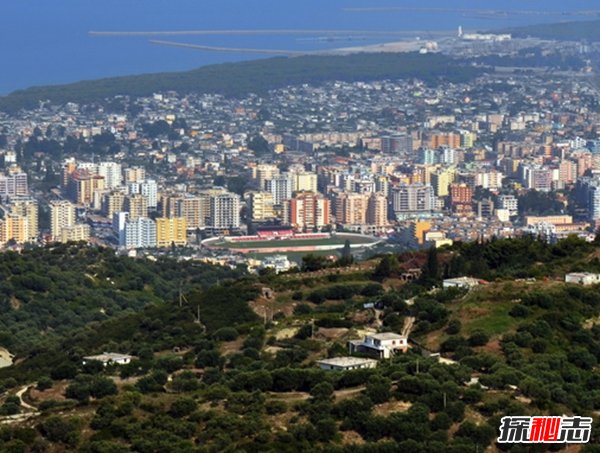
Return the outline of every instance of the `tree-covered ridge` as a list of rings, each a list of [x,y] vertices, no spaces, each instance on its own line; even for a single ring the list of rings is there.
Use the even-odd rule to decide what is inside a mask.
[[[599,246],[571,238],[552,245],[527,237],[459,245],[447,249],[389,255],[348,268],[324,267],[280,275],[268,273],[231,280],[224,279],[207,290],[188,290],[182,303],[150,304],[139,311],[76,329],[55,348],[36,351],[27,360],[0,372],[0,382],[6,389],[0,400],[0,414],[26,412],[15,395],[22,384],[35,385],[25,393],[25,399],[42,413],[25,422],[0,429],[0,448],[7,451],[144,452],[282,451],[349,452],[482,452],[494,444],[502,415],[553,415],[572,414],[595,417],[597,427],[600,404],[597,369],[600,358],[600,287],[564,284],[564,272],[596,269]],[[366,331],[401,332],[411,323],[412,350],[379,363],[377,368],[333,373],[316,368],[315,360],[348,355],[346,341],[359,338]],[[136,358],[127,366],[82,365],[82,356],[106,350],[132,353]],[[488,281],[472,289],[441,289],[441,280],[450,275],[483,277]],[[421,278],[408,284],[400,278],[405,269],[417,266],[423,268]],[[595,429],[591,444],[580,451],[593,452],[600,439]],[[424,350],[441,353],[445,361],[421,355]],[[496,451],[530,451],[496,444]]]
[[[291,58],[275,58],[205,66],[191,71],[108,78],[94,81],[84,81],[65,85],[36,87],[17,91],[0,98],[0,111],[10,112],[37,107],[39,102],[45,100],[60,104],[68,102],[86,103],[99,101],[119,95],[127,95],[132,97],[149,96],[153,93],[173,90],[182,94],[195,93],[212,93],[230,96],[238,96],[250,93],[261,93],[286,86],[307,83],[318,83],[335,80],[346,81],[364,81],[388,79],[418,78],[432,83],[442,79],[458,82],[467,80],[480,74],[480,70],[445,56],[436,54],[421,55],[417,53],[404,53],[398,54],[386,53],[376,54],[366,53],[341,56],[303,56]]]
[[[191,288],[205,288],[215,283],[220,279],[238,277],[241,273],[224,268],[195,263],[183,262],[162,258],[156,261],[133,259],[115,255],[113,250],[74,244],[68,244],[28,250],[21,253],[9,252],[0,255],[0,345],[19,355],[27,355],[33,348],[49,345],[55,347],[57,341],[77,328],[92,322],[101,322],[123,314],[137,312],[148,304],[171,303],[177,299],[180,288],[186,292]]]

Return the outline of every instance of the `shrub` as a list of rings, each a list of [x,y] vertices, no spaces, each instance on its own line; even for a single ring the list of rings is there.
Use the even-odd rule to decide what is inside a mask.
[[[488,335],[484,332],[480,330],[477,330],[472,333],[468,339],[468,342],[469,346],[482,346],[488,343],[489,339]]]
[[[239,335],[237,330],[232,327],[223,327],[214,332],[213,336],[216,340],[223,341],[233,341],[237,339]]]

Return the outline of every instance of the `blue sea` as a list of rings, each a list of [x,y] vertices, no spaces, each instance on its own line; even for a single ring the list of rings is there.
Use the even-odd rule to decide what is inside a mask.
[[[150,45],[147,37],[91,37],[88,31],[149,31],[216,29],[344,29],[380,31],[455,30],[460,25],[469,30],[481,30],[536,23],[592,18],[561,15],[557,12],[590,9],[597,3],[586,0],[572,0],[568,2],[553,0],[485,0],[424,0],[420,1],[358,0],[54,0],[2,0],[0,6],[0,95],[31,86],[63,83],[111,76],[192,69],[207,64],[265,57],[259,55],[205,52],[197,50]],[[354,37],[353,41],[316,40],[306,36],[173,36],[157,38],[195,44],[225,47],[297,50],[314,50],[383,42],[384,38]],[[391,7],[418,8],[392,11],[349,11],[345,8]],[[480,8],[502,10],[528,10],[521,14],[492,14],[470,10]]]

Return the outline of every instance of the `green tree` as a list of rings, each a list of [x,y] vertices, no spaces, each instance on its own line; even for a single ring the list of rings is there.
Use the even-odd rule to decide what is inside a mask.
[[[248,148],[255,152],[256,155],[259,156],[271,154],[271,149],[266,139],[260,135],[254,135],[250,140],[248,144]]]
[[[339,266],[347,266],[351,265],[354,261],[354,257],[353,257],[351,248],[351,244],[349,240],[346,240],[343,247],[341,251],[341,257],[338,261]]]
[[[327,267],[327,261],[325,257],[312,254],[308,254],[302,257],[302,272],[312,272],[320,270]]]
[[[334,397],[333,393],[334,389],[331,383],[327,382],[320,382],[313,387],[310,392],[311,397],[316,401],[331,401]]]
[[[395,255],[389,254],[391,255],[385,255],[378,264],[375,269],[373,275],[377,279],[382,279],[390,277],[398,271],[400,266],[398,260]]]

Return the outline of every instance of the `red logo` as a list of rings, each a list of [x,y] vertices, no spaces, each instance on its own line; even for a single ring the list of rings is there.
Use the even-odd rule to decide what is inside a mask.
[[[588,443],[591,435],[592,422],[592,418],[588,417],[578,417],[538,416],[532,417],[509,416],[501,418],[500,435],[497,440],[498,443]]]

